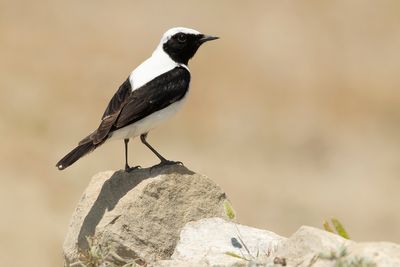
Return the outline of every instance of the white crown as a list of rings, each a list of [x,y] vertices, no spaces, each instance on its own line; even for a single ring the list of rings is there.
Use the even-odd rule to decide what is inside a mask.
[[[168,41],[171,37],[177,33],[181,32],[184,33],[189,34],[193,34],[198,35],[196,34],[201,34],[201,33],[193,29],[181,27],[176,27],[168,30],[164,33],[161,39],[160,43],[163,44]]]

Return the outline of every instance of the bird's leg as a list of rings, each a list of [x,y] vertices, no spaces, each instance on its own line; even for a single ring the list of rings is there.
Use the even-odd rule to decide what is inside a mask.
[[[142,143],[148,147],[161,161],[157,166],[160,165],[169,165],[178,164],[183,165],[183,163],[179,161],[171,161],[166,159],[159,153],[146,141],[147,133],[145,133],[140,136]]]
[[[129,140],[127,137],[125,140],[124,138],[125,150],[125,171],[128,172],[129,172],[136,169],[140,168],[140,166],[130,167],[128,164],[128,146]]]
[[[125,149],[125,171],[128,171],[130,168],[128,164],[128,147],[129,139],[124,139]]]

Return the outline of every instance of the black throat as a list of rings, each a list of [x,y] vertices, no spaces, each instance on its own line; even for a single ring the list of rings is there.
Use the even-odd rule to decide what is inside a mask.
[[[177,35],[172,36],[168,41],[163,44],[163,50],[169,55],[171,59],[178,63],[187,65],[189,60],[194,56],[201,44],[200,40],[203,35],[201,34],[195,35],[197,34],[185,34],[185,42],[180,42]]]

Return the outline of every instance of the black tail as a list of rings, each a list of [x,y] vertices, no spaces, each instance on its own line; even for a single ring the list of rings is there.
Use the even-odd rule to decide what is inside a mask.
[[[94,144],[91,142],[86,142],[88,143],[81,144],[79,145],[60,160],[56,165],[56,166],[59,170],[63,170],[64,169],[71,165],[83,156],[94,150],[94,149],[100,145],[101,144]]]

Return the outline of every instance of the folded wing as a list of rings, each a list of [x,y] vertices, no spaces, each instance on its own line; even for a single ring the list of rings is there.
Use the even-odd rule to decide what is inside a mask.
[[[79,144],[81,145],[90,142],[97,144],[104,142],[108,137],[110,133],[142,119],[155,112],[165,108],[171,104],[183,98],[188,90],[190,81],[190,72],[185,68],[181,67],[177,67],[152,80],[136,90],[132,91],[132,87],[128,78],[120,87],[109,103],[102,117],[102,121],[97,130],[82,140]]]

